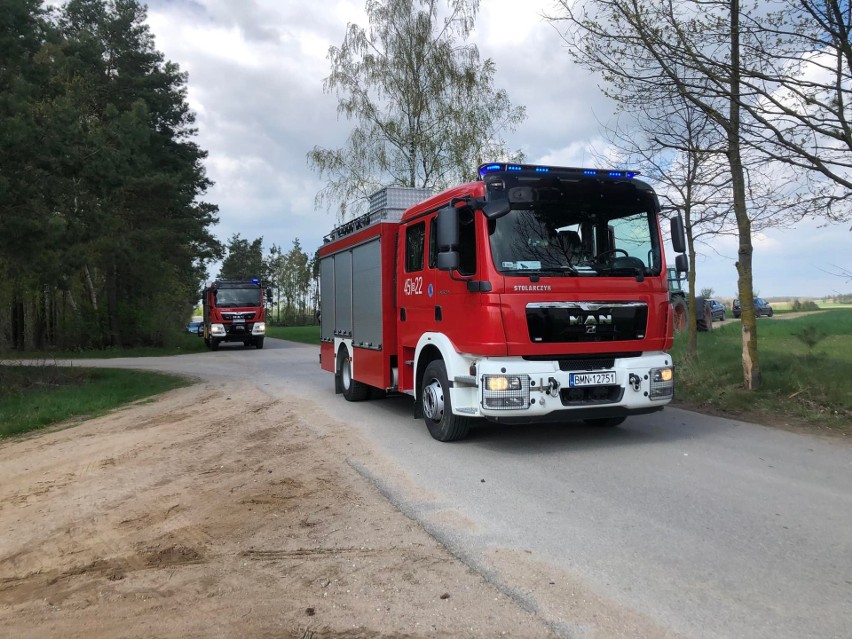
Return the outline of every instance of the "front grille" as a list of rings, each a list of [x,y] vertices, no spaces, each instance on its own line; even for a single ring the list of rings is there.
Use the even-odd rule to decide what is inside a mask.
[[[594,370],[603,369],[613,369],[615,362],[615,358],[599,358],[595,359],[582,359],[560,360],[558,362],[561,371]]]
[[[251,335],[253,327],[253,323],[248,323],[244,324],[226,324],[225,327],[227,335],[234,336]]]
[[[232,321],[236,319],[241,319],[245,321],[253,320],[257,312],[251,311],[249,312],[222,312],[222,316],[223,320],[228,321]]]
[[[575,407],[576,406],[593,405],[614,403],[620,401],[625,390],[619,386],[615,385],[613,386],[596,386],[572,388],[566,388],[564,387],[560,389],[560,398],[563,405]]]
[[[534,343],[583,343],[639,340],[645,337],[648,313],[647,304],[639,302],[555,302],[527,304],[526,315],[530,340]]]

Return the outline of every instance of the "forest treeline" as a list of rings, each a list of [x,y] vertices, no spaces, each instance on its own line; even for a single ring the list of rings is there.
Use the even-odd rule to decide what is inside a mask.
[[[37,0],[4,0],[0,5],[0,292],[0,350],[65,349],[161,345],[185,322],[210,262],[223,257],[223,248],[211,232],[219,209],[201,199],[210,185],[203,163],[206,153],[194,141],[194,117],[186,101],[186,75],[156,50],[143,5],[135,0],[71,0],[61,7],[50,7]]]

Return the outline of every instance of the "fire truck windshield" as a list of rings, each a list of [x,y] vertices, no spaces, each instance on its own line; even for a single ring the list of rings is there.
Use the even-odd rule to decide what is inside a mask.
[[[261,305],[260,290],[257,286],[248,288],[218,288],[216,294],[216,307],[223,308],[229,307],[233,308],[240,307],[256,307]]]
[[[496,269],[507,274],[535,274],[547,276],[599,276],[626,277],[659,274],[661,265],[660,250],[655,214],[648,211],[620,210],[609,213],[601,211],[586,214],[553,204],[529,209],[513,210],[503,217],[489,222],[490,241],[492,256]]]

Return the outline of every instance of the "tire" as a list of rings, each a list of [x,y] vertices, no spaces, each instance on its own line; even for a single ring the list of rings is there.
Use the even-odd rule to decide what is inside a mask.
[[[463,439],[468,435],[472,419],[452,414],[452,408],[449,383],[444,362],[439,359],[429,363],[425,370],[420,391],[420,400],[422,404],[424,420],[432,438],[442,442],[448,442]]]
[[[774,311],[772,310],[770,310],[767,315],[768,317],[772,317],[774,313]]]
[[[687,328],[687,308],[685,299],[679,295],[671,300],[673,312],[673,327],[675,332],[681,332]]]
[[[264,343],[264,337],[257,337],[259,338],[255,338],[254,343],[257,349],[263,349]]]
[[[706,303],[705,298],[701,297],[696,297],[696,327],[699,332],[706,332],[712,330],[712,315],[708,306]]]
[[[212,351],[218,351],[220,345],[220,341],[217,339],[211,339],[209,345]]]
[[[347,349],[343,346],[338,353],[337,364],[338,373],[343,396],[348,401],[355,402],[366,400],[370,392],[370,386],[353,379],[351,369],[351,360]]]
[[[588,425],[597,428],[606,428],[618,426],[626,420],[626,417],[614,417],[610,418],[587,419],[583,421]]]

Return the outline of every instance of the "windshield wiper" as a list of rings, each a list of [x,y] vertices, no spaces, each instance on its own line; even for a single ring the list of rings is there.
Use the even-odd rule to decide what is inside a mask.
[[[526,268],[522,267],[504,270],[504,273],[516,274],[526,276],[531,275],[543,276],[562,275],[567,274],[572,275],[578,275],[578,272],[576,268],[570,265],[563,266],[560,266],[532,268]]]

